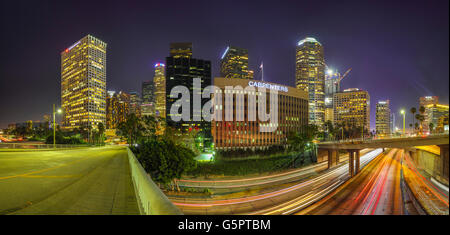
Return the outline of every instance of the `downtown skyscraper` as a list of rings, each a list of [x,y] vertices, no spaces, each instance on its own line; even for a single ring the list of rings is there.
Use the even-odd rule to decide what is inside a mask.
[[[211,142],[211,122],[202,119],[202,110],[194,108],[194,95],[202,96],[202,90],[211,85],[211,62],[207,60],[192,58],[192,44],[188,43],[172,43],[170,57],[166,57],[166,65],[165,69],[166,83],[166,116],[167,124],[177,130],[185,133],[195,131],[203,136],[203,139],[206,144],[202,143],[203,147],[204,146]],[[191,119],[189,121],[183,120],[176,122],[172,119],[176,116],[181,116],[181,110],[180,103],[175,102],[180,98],[174,98],[169,95],[175,86],[183,86],[189,89],[190,99],[190,115]],[[194,79],[199,77],[201,84],[201,89],[194,88]],[[209,99],[201,98],[201,108],[207,103]],[[169,112],[174,105],[173,109],[178,110],[178,114]]]
[[[156,113],[156,117],[166,118],[166,85],[165,68],[165,64],[161,63],[156,63],[155,66],[155,72],[153,80],[154,84],[155,93],[154,94]]]
[[[105,124],[106,120],[106,50],[107,44],[91,35],[87,35],[62,52],[61,53],[61,106],[63,110],[62,128],[68,130],[72,130],[76,128],[86,128],[91,127],[95,128],[100,123]]]
[[[296,49],[296,71],[295,76],[296,87],[309,93],[309,124],[317,125],[320,128],[322,128],[325,120],[325,95],[324,91],[325,77],[325,65],[323,48],[320,42],[313,38],[308,37],[298,42]]]
[[[391,132],[391,118],[390,101],[388,100],[382,100],[384,101],[379,101],[376,105],[376,133],[379,135],[389,135]]]
[[[154,116],[155,114],[155,110],[154,91],[154,85],[153,81],[143,81],[142,84],[141,90],[142,92],[142,96],[141,101],[142,99],[141,108],[141,115],[144,116]]]
[[[220,71],[221,77],[228,78],[249,79],[253,79],[253,72],[249,71],[248,64],[248,50],[230,46],[225,49],[225,51],[221,58]]]

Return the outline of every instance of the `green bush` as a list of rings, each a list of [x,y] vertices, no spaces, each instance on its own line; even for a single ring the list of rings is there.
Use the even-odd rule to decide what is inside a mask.
[[[196,167],[195,155],[192,150],[180,144],[177,144],[171,140],[159,138],[151,138],[139,143],[138,147],[132,147],[131,150],[136,154],[137,158],[145,169],[151,176],[154,181],[159,183],[166,184],[170,183],[173,179],[179,179],[186,171]]]

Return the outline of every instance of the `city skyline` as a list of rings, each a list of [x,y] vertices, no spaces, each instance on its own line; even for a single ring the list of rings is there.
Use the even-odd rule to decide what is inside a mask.
[[[51,12],[50,16],[28,15],[24,18],[17,19],[16,27],[7,26],[7,19],[2,24],[7,33],[14,31],[20,42],[20,48],[10,48],[3,46],[2,61],[6,68],[1,71],[1,90],[2,97],[0,107],[4,114],[0,118],[0,128],[6,128],[9,123],[31,120],[41,120],[43,116],[51,113],[51,104],[61,104],[59,93],[60,67],[57,61],[60,53],[77,39],[90,34],[106,42],[109,48],[108,52],[107,90],[126,91],[139,91],[141,83],[153,76],[153,65],[158,62],[164,62],[170,42],[179,41],[192,41],[196,57],[212,61],[212,78],[218,77],[220,70],[219,63],[220,57],[227,45],[234,45],[249,49],[249,69],[254,70],[256,80],[260,79],[259,64],[264,61],[265,81],[291,86],[295,85],[295,46],[298,41],[309,36],[314,37],[323,44],[325,61],[331,68],[343,71],[348,67],[353,67],[353,72],[342,83],[342,89],[356,87],[369,92],[371,96],[371,129],[375,129],[375,103],[380,100],[391,99],[391,111],[397,115],[397,124],[400,120],[398,112],[401,108],[408,109],[413,106],[417,107],[421,96],[439,96],[441,103],[448,104],[448,79],[442,79],[448,76],[448,53],[431,53],[426,51],[448,51],[448,44],[438,42],[448,40],[448,33],[444,30],[440,33],[436,28],[448,28],[448,16],[439,11],[431,13],[425,10],[437,4],[424,5],[423,9],[413,4],[397,10],[401,13],[394,26],[384,26],[385,22],[373,23],[374,15],[363,16],[372,6],[376,9],[382,6],[367,3],[356,5],[360,12],[353,17],[362,17],[360,26],[369,22],[369,26],[383,25],[383,34],[371,28],[357,28],[361,31],[350,35],[343,34],[355,26],[339,28],[340,32],[330,28],[332,32],[328,32],[327,28],[338,23],[325,20],[319,23],[305,22],[280,28],[281,24],[289,22],[284,16],[276,20],[270,25],[267,20],[262,20],[260,25],[255,23],[255,19],[245,18],[245,23],[251,30],[240,35],[236,29],[232,35],[221,35],[220,29],[211,29],[211,23],[205,22],[206,29],[187,32],[183,29],[176,28],[176,33],[167,29],[174,25],[172,21],[155,27],[167,28],[164,35],[155,40],[146,32],[139,35],[137,26],[125,30],[124,34],[130,35],[124,38],[118,28],[104,27],[110,21],[115,25],[123,25],[107,14],[107,20],[91,25],[86,20],[73,27],[76,18],[65,19],[56,24],[66,24],[72,27],[58,29],[65,33],[60,35],[50,34],[55,22],[46,22],[58,16],[57,9],[72,5],[71,4],[42,4],[45,12]],[[394,40],[388,36],[397,28],[405,26],[408,20],[431,22],[432,27],[419,26],[419,32],[406,30]],[[280,33],[282,36],[263,38],[262,29]],[[25,24],[34,25],[48,23],[39,33],[29,28]],[[207,18],[226,27],[226,22],[204,14],[199,18]],[[258,8],[269,11],[268,2],[262,2]],[[119,4],[111,4],[109,9],[112,13],[120,8]],[[349,16],[346,20],[338,19],[340,23],[350,23],[353,18]],[[330,11],[334,3],[330,3],[323,11]],[[394,17],[391,11],[386,9],[389,20]],[[7,18],[16,19],[10,15],[14,11],[3,14]],[[163,4],[159,2],[155,8],[164,10]],[[433,43],[423,43],[424,39],[439,41]],[[247,2],[244,10],[256,5]],[[448,2],[438,2],[445,5],[441,9],[448,9]],[[311,19],[313,14],[308,14],[302,19]],[[5,37],[3,45],[7,45],[10,39]],[[42,56],[43,60],[36,60],[35,54]],[[221,3],[213,3],[219,10]],[[194,2],[192,8],[202,4]],[[137,17],[144,17],[140,9],[139,13]],[[334,7],[344,8],[345,3]],[[311,9],[318,8],[311,3]],[[214,40],[208,40],[209,36],[213,36]],[[418,11],[424,13],[415,16]],[[26,54],[30,60],[24,60]],[[21,89],[9,89],[16,86]],[[29,69],[20,70],[22,66]],[[28,84],[25,88],[20,84]]]

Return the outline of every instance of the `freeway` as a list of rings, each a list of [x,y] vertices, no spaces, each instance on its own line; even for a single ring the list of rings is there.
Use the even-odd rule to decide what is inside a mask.
[[[403,151],[392,149],[386,154],[381,154],[356,176],[340,187],[335,191],[311,207],[299,212],[298,214],[336,214],[347,215],[351,214],[368,215],[375,215],[389,214],[398,215],[403,214],[404,210],[401,187],[400,188],[401,180],[400,176],[402,161]]]
[[[262,191],[255,195],[235,198],[219,199],[179,198],[172,197],[171,200],[177,206],[186,214],[291,214],[304,208],[314,203],[327,195],[349,179],[348,171],[348,163],[325,171],[321,174],[312,177],[292,183],[281,189],[270,191]],[[382,151],[380,148],[361,156],[361,166],[362,168],[379,155]]]
[[[403,166],[404,177],[407,184],[410,188],[414,196],[419,202],[424,211],[428,214],[441,215],[449,215],[449,196],[448,192],[436,185],[430,180],[423,176],[420,172],[416,167],[409,154],[405,154],[405,160]]]
[[[263,187],[270,187],[274,188],[274,186],[298,181],[306,178],[315,176],[328,169],[328,162],[327,161],[293,170],[276,173],[264,176],[240,178],[236,179],[205,180],[193,179],[189,179],[187,178],[179,180],[179,186],[194,188],[207,188],[216,194],[222,194],[238,192],[257,188],[261,189]],[[339,159],[340,163],[348,161],[348,152],[340,155]],[[372,150],[370,149],[365,149],[360,151],[362,155]]]
[[[130,174],[130,169],[126,149],[122,147],[103,147],[99,148],[88,148],[69,150],[27,151],[18,151],[0,152],[0,214],[126,214],[139,214],[139,211]]]

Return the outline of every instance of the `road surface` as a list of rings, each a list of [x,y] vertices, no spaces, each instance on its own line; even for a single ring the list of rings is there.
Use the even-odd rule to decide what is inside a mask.
[[[103,147],[101,148],[88,148],[69,150],[0,152],[0,214],[121,214],[139,214],[138,207],[131,178],[126,149],[122,147]]]
[[[298,214],[317,214],[321,215],[328,214],[351,215],[351,214],[364,215],[381,215],[385,214],[394,215],[399,215],[403,214],[403,204],[402,193],[400,185],[401,181],[401,170],[403,151],[392,149],[386,154],[381,154],[356,176],[340,187],[336,191],[324,198],[319,202]]]
[[[282,189],[271,191],[262,191],[256,195],[226,199],[218,199],[178,198],[170,198],[174,204],[180,208],[186,214],[291,214],[310,205],[324,197],[349,179],[348,170],[348,163],[340,166],[330,169],[312,178],[306,179],[287,185]],[[361,156],[361,167],[363,167],[381,153],[382,149],[378,149]]]

